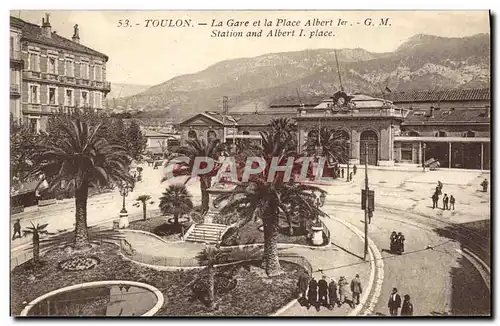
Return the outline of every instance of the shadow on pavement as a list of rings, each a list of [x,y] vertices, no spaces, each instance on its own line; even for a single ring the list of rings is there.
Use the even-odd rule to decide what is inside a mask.
[[[340,249],[345,252],[354,256],[362,260],[363,260],[363,257],[360,256],[354,253],[339,245],[333,242],[331,242],[332,245]]]

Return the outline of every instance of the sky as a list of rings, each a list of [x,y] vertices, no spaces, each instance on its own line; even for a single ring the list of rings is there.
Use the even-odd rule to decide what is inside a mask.
[[[153,85],[161,83],[179,75],[195,73],[223,60],[257,56],[268,53],[294,51],[319,48],[361,48],[373,52],[388,52],[394,50],[410,37],[416,34],[427,34],[446,37],[461,37],[484,33],[489,33],[489,15],[487,11],[345,11],[53,11],[32,11],[11,11],[11,15],[36,24],[40,24],[45,13],[49,13],[52,30],[63,36],[71,39],[74,24],[79,24],[80,43],[108,55],[107,72],[108,80],[114,83]],[[239,38],[211,37],[212,30],[226,31],[230,30],[243,32],[263,30],[264,34],[277,28],[283,31],[295,31],[294,36],[277,37]],[[182,20],[191,19],[191,26],[178,28],[158,27],[146,26],[148,19],[165,19]],[[249,27],[211,27],[213,19],[225,25],[229,19],[249,22]],[[275,24],[279,18],[291,22],[300,21],[300,27],[281,26],[262,27],[265,19]],[[313,27],[304,27],[305,21],[316,18],[323,21],[333,21],[333,26]],[[381,19],[389,18],[390,26],[365,26],[364,21],[371,17],[373,24],[378,25]],[[332,32],[335,36],[309,38],[310,32],[323,31]],[[253,21],[261,20],[261,27],[253,27]],[[305,30],[305,36],[297,37],[301,28]],[[346,25],[337,26],[339,19],[346,21]],[[197,25],[204,22],[208,25]]]

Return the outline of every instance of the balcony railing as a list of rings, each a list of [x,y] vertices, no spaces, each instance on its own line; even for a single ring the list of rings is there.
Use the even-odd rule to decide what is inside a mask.
[[[13,94],[20,94],[20,86],[17,84],[10,84],[10,93]]]
[[[42,73],[39,71],[23,71],[23,77],[26,78],[41,78]]]
[[[15,50],[11,49],[10,52],[10,59],[15,60],[22,60],[21,51],[17,50]]]

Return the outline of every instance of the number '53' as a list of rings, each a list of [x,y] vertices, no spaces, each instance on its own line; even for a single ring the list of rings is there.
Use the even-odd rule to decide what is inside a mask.
[[[118,20],[118,24],[117,27],[126,27],[131,26],[128,24],[130,24],[128,19],[123,19],[125,20]]]

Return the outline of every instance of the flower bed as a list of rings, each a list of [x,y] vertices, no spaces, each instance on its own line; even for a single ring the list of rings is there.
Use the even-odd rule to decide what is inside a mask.
[[[59,262],[72,258],[72,253],[62,250],[55,250],[47,253],[41,258],[47,263],[35,270],[30,268],[28,264],[23,264],[13,269],[11,273],[11,308],[12,314],[17,316],[24,307],[23,301],[29,302],[46,293],[67,286],[87,282],[109,280],[127,280],[141,282],[155,286],[162,292],[165,298],[165,304],[156,315],[175,316],[257,316],[270,315],[293,299],[299,273],[303,268],[293,263],[282,262],[282,267],[286,272],[270,279],[262,276],[262,270],[257,267],[257,263],[238,266],[236,273],[237,283],[236,287],[227,292],[216,294],[219,301],[219,310],[211,311],[199,300],[193,300],[189,286],[198,277],[202,270],[158,271],[140,266],[127,260],[119,255],[117,246],[110,244],[104,243],[78,256],[97,257],[101,263],[94,268],[75,273],[68,273],[58,268]],[[217,272],[221,272],[223,268],[219,268]]]
[[[64,261],[59,263],[59,267],[61,270],[68,271],[82,271],[90,269],[95,268],[100,262],[99,258],[95,257],[76,257]]]

